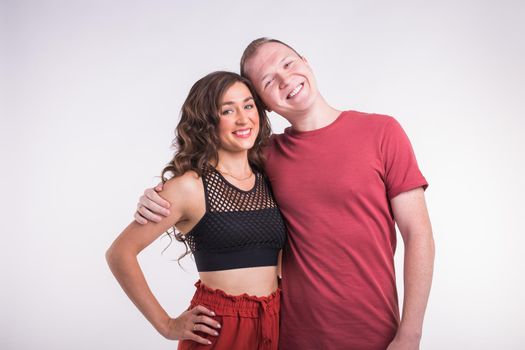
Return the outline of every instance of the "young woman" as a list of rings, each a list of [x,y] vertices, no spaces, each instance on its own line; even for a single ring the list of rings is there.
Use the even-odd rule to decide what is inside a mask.
[[[270,136],[269,121],[250,81],[234,73],[226,72],[214,72],[197,81],[191,89],[182,109],[176,137],[177,153],[162,173],[164,185],[161,195],[171,203],[170,214],[159,222],[143,225],[133,222],[116,239],[108,250],[106,256],[110,269],[128,296],[155,328],[167,339],[179,340],[179,349],[278,349],[280,293],[277,282],[278,255],[285,242],[285,226],[263,173],[262,148]],[[188,309],[176,318],[170,317],[157,301],[148,286],[136,258],[139,253],[163,233],[175,226],[181,233],[176,236],[194,255],[200,279],[195,285],[197,289]]]

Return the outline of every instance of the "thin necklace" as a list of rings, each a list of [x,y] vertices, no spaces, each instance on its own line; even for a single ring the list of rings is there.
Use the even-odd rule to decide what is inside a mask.
[[[222,171],[218,168],[215,169],[220,173],[224,175],[227,175],[239,181],[244,181],[251,178],[254,173],[252,172],[254,171],[250,171],[250,173],[247,177],[241,178],[235,176],[227,172]]]

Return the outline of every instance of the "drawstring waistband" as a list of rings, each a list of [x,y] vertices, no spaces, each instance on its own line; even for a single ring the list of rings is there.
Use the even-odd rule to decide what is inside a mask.
[[[280,288],[269,295],[261,297],[253,296],[245,294],[235,296],[230,295],[219,289],[212,289],[205,285],[199,280],[194,284],[197,289],[191,303],[192,308],[199,304],[209,307],[219,316],[234,316],[241,317],[258,318],[259,330],[261,341],[259,345],[258,350],[272,349],[272,330],[269,325],[268,317],[279,312],[280,302]]]

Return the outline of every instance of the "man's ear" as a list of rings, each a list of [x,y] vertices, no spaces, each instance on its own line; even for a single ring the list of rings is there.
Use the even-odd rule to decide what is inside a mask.
[[[267,112],[272,112],[272,110],[266,106],[264,107]]]

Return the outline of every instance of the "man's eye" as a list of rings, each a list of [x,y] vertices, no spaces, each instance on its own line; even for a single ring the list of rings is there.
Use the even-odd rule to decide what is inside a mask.
[[[264,88],[268,87],[273,81],[273,77],[272,79],[267,81],[264,85]]]

